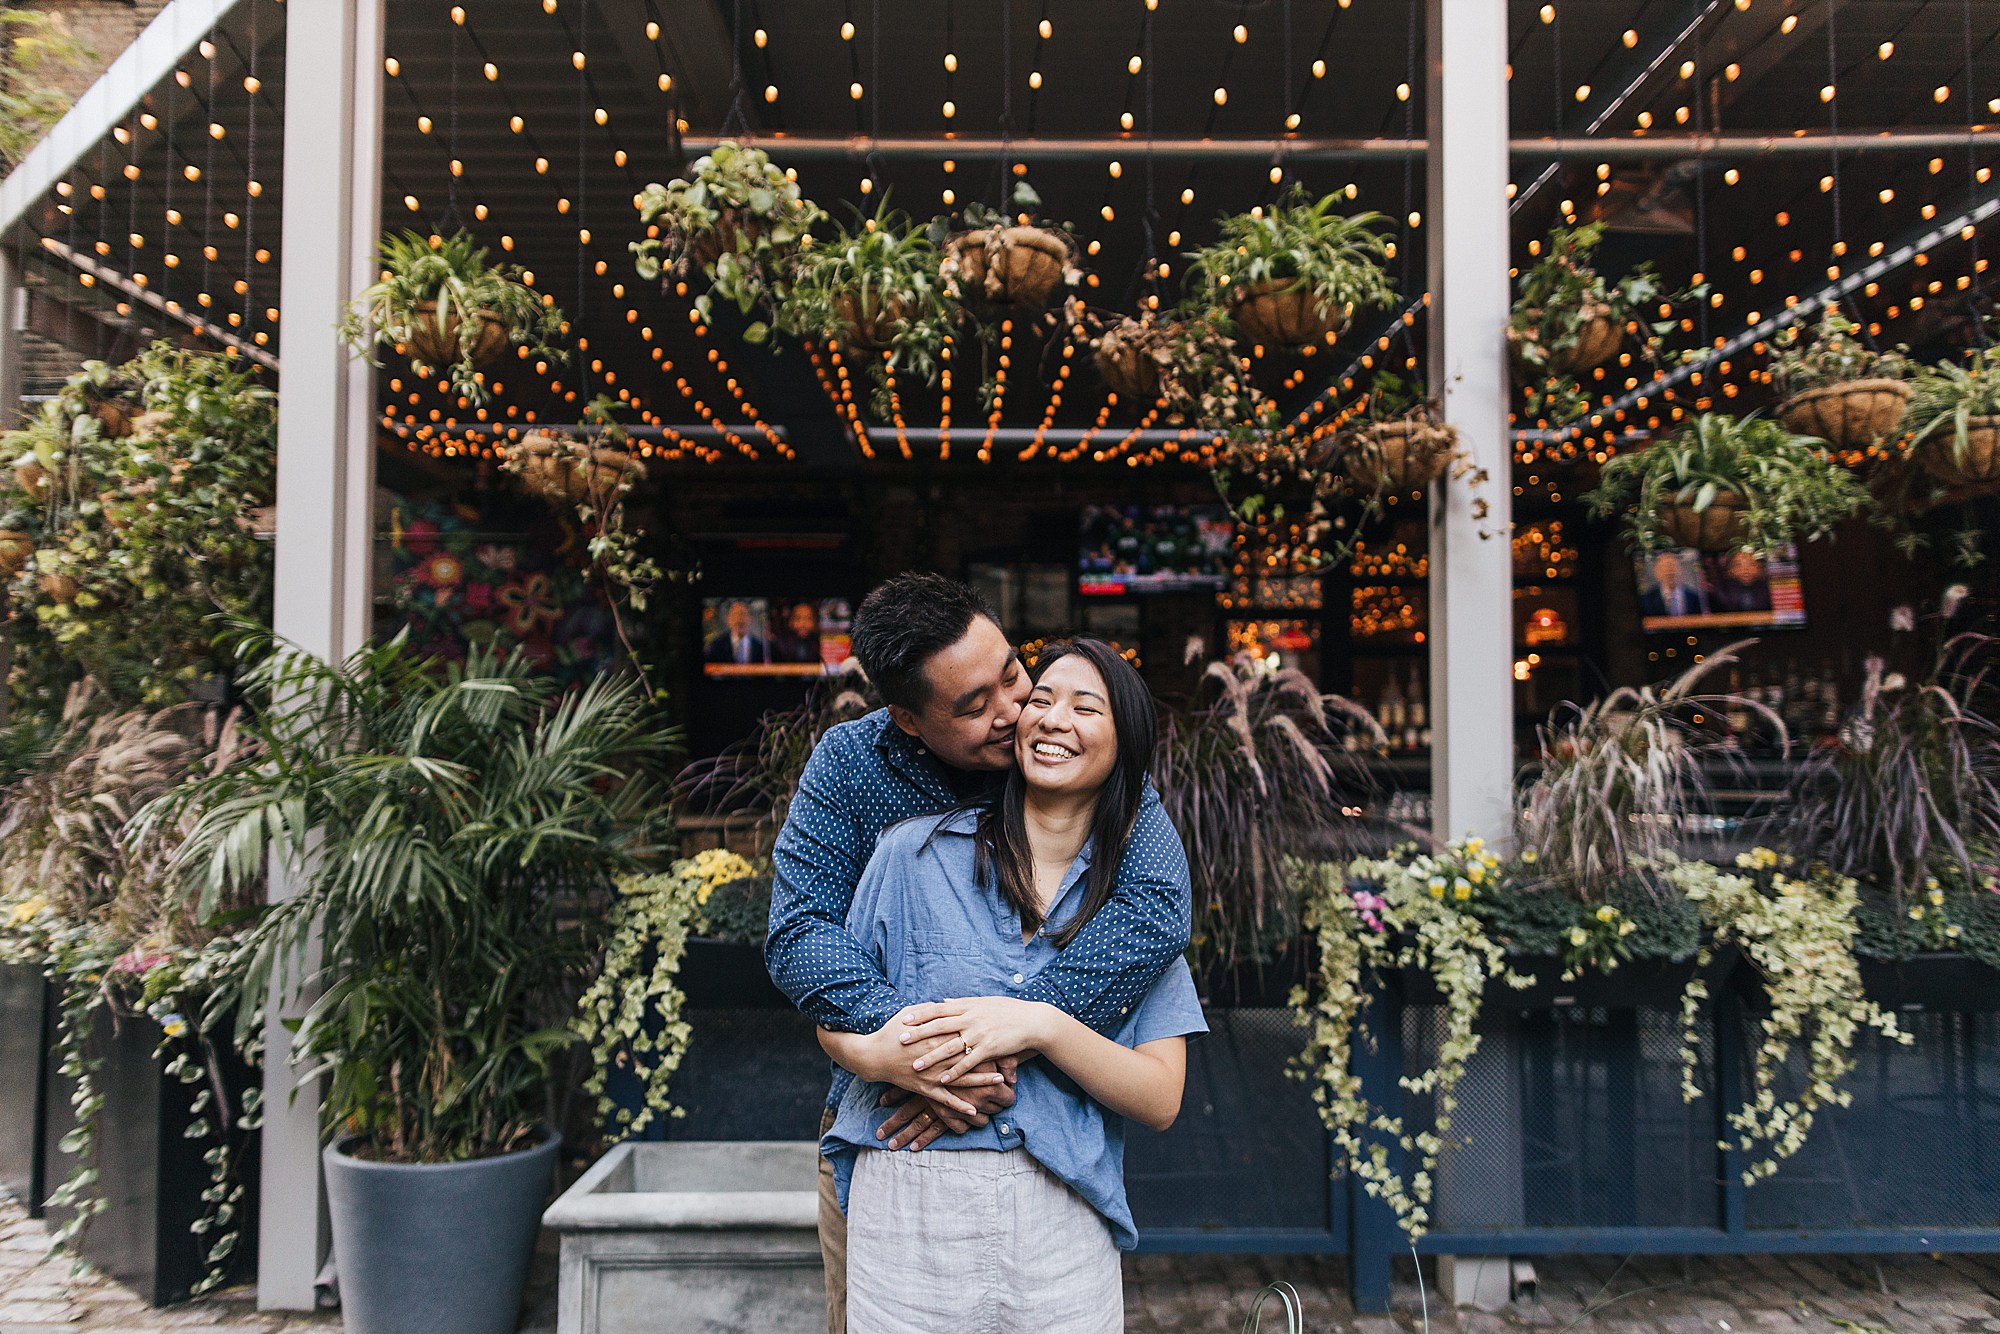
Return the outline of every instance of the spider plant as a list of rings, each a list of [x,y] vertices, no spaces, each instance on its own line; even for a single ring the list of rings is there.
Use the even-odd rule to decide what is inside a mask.
[[[1394,298],[1394,288],[1384,269],[1388,240],[1381,230],[1389,220],[1377,212],[1344,215],[1334,210],[1345,198],[1337,192],[1313,201],[1296,188],[1275,204],[1259,212],[1222,216],[1218,241],[1191,254],[1191,282],[1213,307],[1227,312],[1253,290],[1269,284],[1281,292],[1306,294],[1314,306],[1325,308],[1344,320],[1354,309],[1384,305]]]
[[[261,877],[271,858],[292,869],[295,896],[274,904],[246,930],[213,1012],[237,1011],[240,1039],[274,978],[312,998],[298,1030],[292,1058],[309,1075],[328,1075],[325,1130],[363,1137],[371,1157],[394,1162],[456,1162],[522,1148],[543,1120],[549,1059],[570,1045],[565,1016],[600,941],[615,878],[647,868],[658,852],[666,816],[654,770],[674,736],[656,724],[643,693],[630,678],[604,678],[570,694],[516,657],[475,650],[463,664],[439,665],[397,639],[364,648],[337,665],[273,643],[260,631],[258,664],[245,683],[263,707],[250,729],[268,762],[211,776],[148,810],[148,818],[198,817],[172,863],[188,902],[201,917]]]
[[[746,316],[759,305],[768,309],[784,297],[786,267],[811,228],[826,216],[762,150],[725,140],[693,163],[685,176],[663,185],[650,183],[640,195],[640,213],[649,237],[631,245],[640,278],[657,279],[665,271],[683,279],[697,269],[710,279],[710,289],[695,296],[693,303],[705,320],[712,317],[712,297],[719,294]],[[745,331],[746,342],[762,342],[769,326],[758,320]]]
[[[1942,640],[1925,678],[1912,684],[1878,658],[1870,658],[1860,702],[1840,730],[1836,744],[1815,752],[1797,774],[1790,793],[1786,844],[1799,859],[1854,877],[1888,897],[1896,922],[1938,877],[1968,887],[1979,880],[1974,868],[2000,851],[2000,724],[1981,709],[1995,641],[1988,635],[1964,630]]]
[[[1906,423],[1911,432],[1910,449],[1929,443],[1954,462],[1963,462],[1970,452],[1969,427],[1975,419],[2000,416],[2000,345],[1975,350],[1962,365],[1946,362],[1927,367],[1918,375]]]
[[[1593,514],[1603,518],[1625,510],[1627,536],[1642,555],[1680,545],[1669,509],[1681,505],[1701,516],[1721,499],[1740,510],[1741,523],[1729,545],[1765,553],[1789,542],[1826,537],[1837,524],[1858,514],[1869,504],[1866,490],[1808,438],[1794,435],[1774,420],[1700,414],[1673,436],[1613,459],[1604,466],[1598,486],[1584,498]]]
[[[1834,304],[1829,304],[1809,335],[1800,324],[1786,328],[1773,338],[1771,368],[1780,398],[1787,398],[1812,390],[1867,379],[1909,380],[1917,369],[1902,346],[1880,351],[1856,336],[1863,327]]]
[[[1204,961],[1223,966],[1266,962],[1300,934],[1299,901],[1285,869],[1288,861],[1343,862],[1362,850],[1360,817],[1353,812],[1367,781],[1342,749],[1343,735],[1359,728],[1374,745],[1385,740],[1367,710],[1338,696],[1322,695],[1310,679],[1294,669],[1276,670],[1241,654],[1228,662],[1211,663],[1203,675],[1200,692],[1186,711],[1164,713],[1153,781],[1186,849],[1193,885],[1195,950]]]
[[[1784,747],[1789,743],[1780,717],[1756,700],[1701,690],[1701,683],[1713,672],[1736,663],[1751,640],[1719,650],[1663,686],[1625,686],[1588,705],[1564,702],[1538,730],[1540,761],[1518,799],[1521,858],[1535,875],[1588,903],[1603,903],[1618,885],[1644,873],[1666,853],[1678,853],[1689,817],[1706,809],[1708,791],[1703,762],[1727,754],[1719,743],[1707,739],[1693,721],[1698,713],[1714,718],[1735,707],[1760,715]]]
[[[812,241],[799,253],[789,289],[777,309],[777,326],[797,336],[811,337],[846,348],[848,357],[865,359],[878,390],[877,407],[886,406],[888,377],[896,373],[927,383],[937,376],[939,355],[956,317],[940,276],[940,255],[934,236],[899,210],[891,209],[886,196],[872,216],[856,213],[853,225],[840,227],[830,239]]]
[[[479,367],[513,345],[527,349],[529,356],[560,360],[553,343],[564,331],[563,315],[552,303],[526,285],[517,266],[486,264],[487,252],[463,229],[447,237],[428,237],[414,231],[383,235],[377,248],[381,277],[351,303],[340,326],[342,337],[370,361],[379,343],[390,343],[408,351],[413,367],[425,378],[447,378],[454,393],[480,404],[489,398]]]

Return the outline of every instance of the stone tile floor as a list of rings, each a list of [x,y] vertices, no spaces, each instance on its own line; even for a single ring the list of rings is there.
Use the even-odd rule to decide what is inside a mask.
[[[1693,1259],[1567,1259],[1539,1263],[1540,1297],[1495,1315],[1440,1310],[1432,1290],[1429,1328],[1440,1334],[1485,1334],[1512,1329],[1602,1331],[1612,1334],[1769,1334],[1917,1334],[1930,1331],[2000,1331],[2000,1257],[1752,1257]],[[258,1312],[248,1290],[229,1291],[168,1310],[150,1310],[128,1291],[102,1276],[74,1274],[68,1261],[47,1256],[48,1230],[0,1195],[0,1334],[339,1334],[338,1312],[289,1315]],[[1273,1279],[1290,1281],[1305,1301],[1307,1334],[1405,1334],[1425,1328],[1414,1269],[1402,1271],[1390,1316],[1357,1316],[1345,1297],[1343,1265],[1334,1259],[1297,1257],[1139,1256],[1126,1265],[1127,1334],[1228,1334],[1239,1329],[1253,1293]],[[521,1327],[523,1334],[554,1334],[553,1253],[543,1248]],[[1267,1305],[1263,1334],[1284,1334],[1282,1313]]]

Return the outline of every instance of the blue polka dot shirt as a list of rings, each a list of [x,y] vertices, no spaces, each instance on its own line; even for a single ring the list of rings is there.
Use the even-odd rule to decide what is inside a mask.
[[[811,757],[773,850],[774,882],[766,955],[771,978],[815,1023],[837,1031],[873,1033],[919,996],[901,994],[846,928],[854,892],[884,830],[906,819],[943,812],[961,804],[942,763],[893,723],[885,709],[828,730]],[[1184,847],[1149,783],[1111,899],[1020,995],[1053,1004],[1107,1036],[1117,1033],[1133,1006],[1189,944],[1191,889]]]

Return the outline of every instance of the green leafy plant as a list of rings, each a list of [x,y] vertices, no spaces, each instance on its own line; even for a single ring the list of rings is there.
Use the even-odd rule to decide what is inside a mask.
[[[1774,421],[1709,413],[1696,416],[1676,434],[1633,452],[1620,454],[1605,465],[1598,486],[1584,498],[1591,512],[1600,518],[1626,511],[1625,529],[1633,548],[1644,555],[1688,544],[1671,511],[1680,506],[1701,520],[1713,506],[1735,511],[1735,522],[1720,527],[1723,546],[1765,553],[1794,541],[1810,541],[1828,536],[1837,524],[1862,512],[1870,503],[1864,487],[1807,438],[1796,436]]]
[[[1042,222],[1035,218],[1043,201],[1025,180],[1018,180],[1012,192],[1012,211],[1004,212],[974,200],[961,213],[964,230],[944,238],[942,274],[948,295],[964,309],[981,312],[1007,307],[1039,311],[1060,287],[1073,287],[1084,278],[1076,263],[1081,251],[1068,224]]]
[[[1606,278],[1591,262],[1606,230],[1601,222],[1575,227],[1555,227],[1542,245],[1536,262],[1518,275],[1507,337],[1524,382],[1525,406],[1530,419],[1568,420],[1587,410],[1590,400],[1575,375],[1617,351],[1634,321],[1642,321],[1641,348],[1650,359],[1657,360],[1661,341],[1677,327],[1673,318],[1646,319],[1648,309],[1660,302],[1687,299],[1694,292],[1668,294],[1649,265],[1642,265],[1615,281]]]
[[[1190,283],[1200,303],[1227,317],[1260,288],[1304,296],[1338,324],[1358,309],[1387,305],[1395,293],[1383,266],[1389,241],[1380,229],[1388,222],[1379,212],[1344,215],[1335,210],[1345,197],[1337,192],[1313,201],[1296,189],[1275,204],[1258,212],[1221,217],[1217,241],[1190,254]]]
[[[1777,852],[1759,847],[1736,858],[1736,874],[1705,863],[1667,858],[1660,867],[1668,882],[1696,906],[1712,937],[1696,957],[1705,965],[1719,946],[1738,947],[1761,980],[1768,1005],[1751,1065],[1746,1103],[1725,1114],[1733,1147],[1747,1156],[1746,1185],[1770,1176],[1805,1143],[1819,1107],[1847,1102],[1838,1084],[1855,1066],[1852,1045],[1864,1028],[1873,1028],[1890,1040],[1909,1041],[1892,1016],[1865,996],[1855,955],[1857,892],[1853,880],[1813,868],[1800,877]],[[1702,1094],[1694,1075],[1701,1061],[1700,1011],[1709,994],[1699,971],[1683,991],[1683,1097],[1691,1103]],[[1804,1074],[1793,1097],[1779,1087],[1799,1041],[1806,1042]]]
[[[199,812],[172,863],[198,916],[257,879],[270,859],[290,869],[296,891],[249,925],[214,1007],[236,1007],[239,1024],[275,980],[308,998],[291,1057],[305,1075],[327,1077],[323,1121],[329,1136],[358,1135],[365,1154],[391,1162],[450,1162],[507,1152],[529,1143],[543,1119],[548,1062],[575,1041],[565,1016],[594,962],[616,879],[648,869],[667,826],[656,769],[675,738],[657,723],[642,691],[630,679],[604,678],[568,695],[516,657],[474,651],[463,664],[442,665],[413,653],[399,636],[332,665],[260,637],[264,650],[246,684],[261,706],[252,730],[269,761],[202,780],[147,811],[157,819]]]
[[[60,88],[67,77],[96,59],[95,54],[71,35],[62,17],[52,12],[9,6],[0,12],[0,166],[10,167],[18,163],[71,106],[71,97]]]
[[[714,296],[719,296],[746,316],[760,307],[768,313],[784,300],[791,261],[825,213],[803,195],[789,173],[773,164],[762,150],[725,140],[694,162],[686,174],[663,185],[650,183],[640,194],[639,209],[648,237],[631,245],[639,277],[685,279],[697,270],[709,279],[708,290],[695,294],[694,305],[705,320],[712,318]],[[745,341],[760,342],[768,335],[768,323],[756,320],[745,330]]]
[[[1225,967],[1266,962],[1298,938],[1302,906],[1291,866],[1296,859],[1340,857],[1357,850],[1363,826],[1353,811],[1367,781],[1343,746],[1343,734],[1356,729],[1376,744],[1384,739],[1368,711],[1338,696],[1323,695],[1305,675],[1241,656],[1207,666],[1200,692],[1187,709],[1164,712],[1153,777],[1171,821],[1181,834],[1190,865],[1195,919],[1193,948],[1198,959]]]
[[[489,400],[482,367],[516,345],[531,356],[555,361],[563,358],[553,343],[567,331],[561,311],[526,285],[517,266],[486,263],[487,252],[463,229],[447,237],[429,237],[414,231],[384,235],[378,244],[379,280],[363,290],[349,307],[339,327],[343,338],[358,352],[372,359],[379,344],[389,343],[403,350],[420,376],[447,379],[454,393],[480,405]]]
[[[1891,921],[1914,921],[1935,929],[1914,933],[1938,949],[1952,946],[1958,933],[1948,931],[1947,900],[1988,899],[2000,847],[2000,726],[1983,709],[1994,641],[1986,635],[1965,629],[1941,640],[1922,679],[1910,681],[1879,657],[1869,658],[1860,702],[1841,725],[1835,744],[1812,753],[1795,777],[1787,801],[1789,816],[1782,846],[1801,861],[1859,880],[1864,898],[1880,896]],[[1963,586],[1948,591],[1937,624],[1948,626],[1966,595]],[[1892,628],[1906,634],[1915,622],[1909,607],[1892,616]]]
[[[864,361],[876,390],[871,400],[878,416],[889,417],[892,378],[896,373],[927,384],[936,377],[944,341],[957,317],[940,275],[940,256],[934,237],[899,210],[891,209],[886,196],[872,216],[856,215],[854,225],[840,227],[831,238],[811,242],[799,253],[790,287],[777,309],[777,326],[797,336],[810,337],[847,349],[847,356]]]
[[[1772,339],[1771,369],[1780,397],[1789,397],[1811,390],[1866,379],[1908,380],[1918,370],[1902,346],[1880,351],[1856,336],[1863,326],[1845,314],[1837,304],[1828,304],[1810,333],[1801,325],[1788,326]]]
[[[1313,1098],[1349,1170],[1359,1178],[1368,1194],[1386,1202],[1411,1242],[1428,1230],[1436,1165],[1449,1136],[1458,1085],[1481,1040],[1475,1025],[1490,983],[1522,988],[1531,981],[1511,969],[1501,945],[1488,934],[1473,905],[1500,883],[1501,863],[1474,840],[1429,853],[1409,844],[1382,858],[1357,858],[1348,863],[1295,863],[1291,866],[1319,950],[1316,984],[1291,996],[1296,1021],[1309,1035],[1293,1073],[1312,1085]],[[1368,1100],[1352,1062],[1358,1042],[1374,1045],[1364,1026],[1371,986],[1408,969],[1426,973],[1441,992],[1440,1029],[1434,1058],[1422,1072],[1397,1075],[1404,1092],[1432,1099],[1433,1126],[1420,1132]],[[1396,1149],[1409,1161],[1400,1169],[1390,1161]]]
[[[268,616],[273,548],[259,533],[258,512],[272,502],[275,485],[276,395],[233,356],[192,352],[159,342],[122,367],[90,362],[21,429],[0,435],[0,529],[12,530],[25,550],[9,571],[6,604],[17,641],[20,702],[54,713],[72,682],[90,675],[115,707],[175,704],[232,669],[228,647],[215,644],[214,616]]]
[[[1925,367],[1917,376],[1906,425],[1910,432],[1909,446],[1912,450],[1928,444],[1962,467],[1972,453],[1971,424],[1977,419],[2000,416],[2000,345],[1973,350],[1962,365],[1948,361]]]

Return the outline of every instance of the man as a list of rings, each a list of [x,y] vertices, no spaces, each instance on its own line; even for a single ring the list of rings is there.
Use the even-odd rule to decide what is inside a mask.
[[[746,601],[738,599],[728,602],[724,614],[724,629],[709,640],[705,648],[704,657],[707,662],[745,664],[767,662],[768,651],[765,639],[754,632],[752,611]]]
[[[816,605],[808,601],[800,601],[791,605],[782,624],[774,629],[770,637],[771,658],[774,662],[817,663],[821,661],[819,634],[819,613]]]
[[[818,1025],[840,1031],[876,1033],[912,1003],[942,998],[899,994],[844,927],[856,886],[885,827],[990,796],[1013,764],[1014,728],[1031,689],[1028,674],[991,613],[968,586],[933,574],[907,574],[882,585],[863,602],[852,627],[853,649],[888,706],[825,734],[807,766],[773,852],[775,878],[766,958],[774,981]],[[1049,968],[1031,978],[1017,977],[1015,995],[1054,1005],[1108,1033],[1189,941],[1190,890],[1184,849],[1150,785],[1122,863],[1115,895]],[[937,1082],[943,1063],[897,1081],[907,1096],[883,1132],[888,1148],[924,1147],[944,1133],[959,1133],[1012,1105],[1010,1084],[957,1090]],[[829,1165],[821,1161],[820,1217],[831,1334],[845,1331],[845,1223],[837,1208]],[[851,1077],[836,1069],[827,1117]],[[992,1074],[990,1063],[971,1073]]]
[[[1651,618],[1701,615],[1709,612],[1706,599],[1698,585],[1688,582],[1680,553],[1673,551],[1662,551],[1654,557],[1652,567],[1655,586],[1641,594],[1641,616]]]

